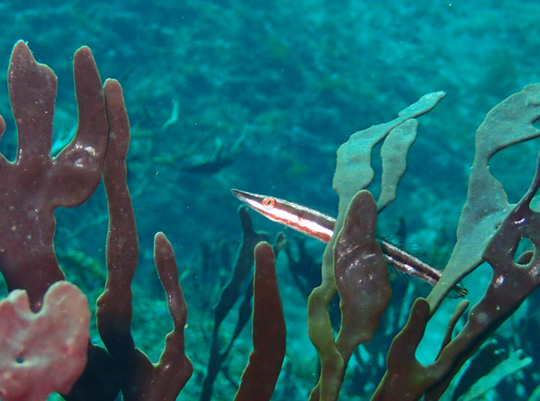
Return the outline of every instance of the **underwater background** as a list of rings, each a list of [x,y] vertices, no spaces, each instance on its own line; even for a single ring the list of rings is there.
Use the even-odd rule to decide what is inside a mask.
[[[37,60],[50,66],[59,77],[55,119],[55,151],[68,142],[77,123],[72,74],[73,52],[83,44],[91,47],[102,78],[118,78],[123,87],[133,135],[128,159],[129,179],[140,238],[141,254],[134,287],[136,305],[133,329],[137,345],[155,361],[164,343],[164,335],[170,329],[166,301],[152,263],[153,234],[164,231],[175,249],[184,293],[189,309],[185,345],[196,372],[178,399],[197,400],[208,357],[214,305],[230,273],[241,234],[237,201],[229,191],[233,188],[285,198],[336,215],[338,197],[332,189],[336,150],[353,132],[393,119],[398,112],[426,93],[444,89],[447,97],[428,115],[420,119],[419,135],[408,156],[407,172],[399,187],[397,200],[380,214],[378,235],[396,243],[432,265],[442,268],[452,251],[459,214],[466,197],[468,174],[474,154],[474,133],[488,111],[500,101],[529,84],[540,82],[540,6],[534,1],[435,1],[326,1],[322,0],[226,1],[25,1],[0,1],[2,28],[0,45],[0,112],[8,124],[0,150],[12,160],[16,149],[15,129],[7,94],[6,74],[11,50],[18,38],[27,41]],[[458,399],[474,381],[488,373],[490,368],[513,353],[532,358],[531,363],[474,400],[527,400],[540,383],[540,330],[539,293],[535,293],[491,338],[482,363],[466,368],[468,384],[459,384],[452,399]],[[58,210],[55,244],[63,271],[94,301],[105,281],[104,253],[107,224],[106,198],[101,187],[89,202],[73,210]],[[285,251],[276,260],[288,331],[286,361],[273,400],[304,400],[317,379],[317,356],[307,337],[305,296],[292,278]],[[368,400],[384,371],[384,359],[391,341],[406,319],[413,300],[430,292],[421,281],[396,276],[392,282],[394,296],[374,342],[362,347],[349,369],[340,400]],[[511,201],[516,202],[528,187],[534,173],[538,142],[530,141],[499,153],[490,164],[491,172],[503,183]],[[251,347],[251,332],[246,328],[234,345],[223,372],[216,381],[212,400],[231,400]],[[314,260],[304,266],[316,278],[324,245],[313,239],[297,242],[298,233],[285,229],[293,257],[298,258],[298,243]],[[464,281],[473,301],[479,298],[492,271],[482,267]],[[418,356],[424,363],[434,359],[442,333],[435,321]],[[285,228],[252,213],[254,227],[275,236]],[[458,300],[449,298],[447,310],[451,312]],[[94,328],[93,341],[100,341]]]

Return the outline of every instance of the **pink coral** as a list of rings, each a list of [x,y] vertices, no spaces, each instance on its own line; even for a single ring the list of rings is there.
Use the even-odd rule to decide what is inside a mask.
[[[52,285],[46,293],[42,309],[36,313],[31,311],[27,292],[22,290],[13,290],[8,297],[0,302],[0,399],[4,401],[32,401],[45,400],[50,393],[55,392],[67,393],[84,370],[86,363],[86,353],[89,340],[89,321],[90,317],[87,299],[77,286],[65,281],[61,281]]]

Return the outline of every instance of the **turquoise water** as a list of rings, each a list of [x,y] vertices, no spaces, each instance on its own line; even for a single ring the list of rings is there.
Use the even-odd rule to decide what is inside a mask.
[[[396,243],[434,266],[442,268],[451,253],[460,212],[466,198],[468,177],[474,153],[474,134],[487,112],[504,98],[540,80],[540,7],[533,1],[433,1],[335,2],[310,0],[290,1],[112,1],[104,2],[1,2],[0,75],[4,84],[11,50],[18,39],[27,41],[37,60],[50,66],[59,78],[54,133],[58,148],[69,140],[77,123],[72,74],[72,54],[82,45],[91,47],[102,78],[120,79],[130,119],[132,139],[128,157],[129,177],[141,247],[134,290],[137,294],[133,327],[137,345],[156,362],[170,326],[164,296],[153,266],[152,243],[155,232],[164,231],[175,248],[189,314],[186,336],[187,353],[194,363],[195,374],[178,399],[197,399],[208,358],[213,306],[230,273],[241,232],[237,211],[239,203],[229,192],[233,188],[276,196],[336,215],[338,198],[332,188],[337,149],[353,132],[390,120],[425,93],[444,90],[447,96],[432,112],[420,119],[419,135],[407,158],[407,172],[398,189],[398,199],[379,216],[378,235]],[[55,240],[59,260],[69,278],[78,284],[93,302],[101,290],[105,278],[104,257],[107,215],[104,192],[101,186],[89,202],[75,209],[57,211],[58,228]],[[317,379],[317,357],[306,333],[306,301],[288,269],[288,260],[282,252],[276,262],[288,329],[287,357],[274,400],[304,400]],[[384,359],[391,340],[404,323],[414,298],[429,294],[429,287],[418,280],[397,278],[392,281],[394,295],[376,340],[353,357],[341,394],[343,400],[364,400],[370,397],[384,372]],[[488,400],[528,399],[539,383],[537,292],[492,338],[497,342],[483,364],[490,367],[518,350],[532,359],[530,365],[507,377],[485,395]],[[505,185],[510,201],[518,202],[533,177],[538,144],[533,141],[500,152],[490,164],[491,173]],[[215,384],[213,400],[232,400],[251,346],[249,326],[241,334]],[[458,301],[449,298],[431,325],[417,357],[426,364],[434,358],[449,315]],[[6,89],[0,90],[0,112],[8,124],[0,149],[8,158],[14,158],[17,138]],[[464,281],[473,301],[479,299],[491,274],[486,267]],[[282,227],[252,212],[254,228],[267,231],[273,239]],[[304,245],[318,267],[325,245],[308,238]],[[479,378],[490,372],[475,365],[466,375]],[[297,233],[285,230],[294,251]],[[453,400],[467,390],[465,383],[454,392]],[[319,272],[303,273],[316,283]],[[232,316],[222,330],[226,333],[235,322]],[[376,195],[381,188],[376,179],[371,188]],[[100,341],[94,329],[92,341]]]

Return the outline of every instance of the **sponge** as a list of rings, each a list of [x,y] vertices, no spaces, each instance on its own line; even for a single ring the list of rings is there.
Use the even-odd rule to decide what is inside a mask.
[[[77,379],[82,373],[86,364],[86,355],[89,342],[89,323],[90,317],[87,298],[78,287],[66,281],[59,281],[52,285],[45,294],[42,309],[36,313],[31,310],[27,293],[22,290],[13,290],[0,304],[0,401],[44,401],[53,392],[68,393]]]

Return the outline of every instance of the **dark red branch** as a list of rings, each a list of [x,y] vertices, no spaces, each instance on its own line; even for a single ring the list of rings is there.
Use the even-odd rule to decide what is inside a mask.
[[[44,293],[51,284],[64,278],[57,261],[53,245],[55,227],[54,210],[58,207],[74,207],[86,201],[94,191],[101,178],[101,171],[107,144],[108,126],[100,77],[90,50],[86,47],[79,49],[74,56],[75,85],[79,109],[79,125],[75,138],[56,158],[51,158],[52,128],[56,90],[56,77],[50,67],[37,63],[25,42],[19,41],[13,50],[8,73],[9,95],[18,132],[18,148],[15,162],[11,162],[0,156],[0,266],[0,271],[4,276],[9,290],[19,288],[27,291],[34,311],[39,309]],[[6,127],[2,119],[0,126],[1,133]]]

